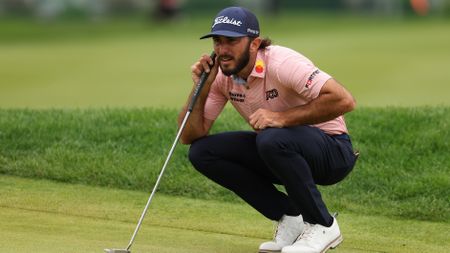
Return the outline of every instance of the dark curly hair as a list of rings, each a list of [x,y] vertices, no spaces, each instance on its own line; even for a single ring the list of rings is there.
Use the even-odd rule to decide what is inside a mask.
[[[272,40],[270,38],[266,37],[267,38],[263,38],[261,41],[261,45],[260,43],[259,49],[264,49],[272,44]]]

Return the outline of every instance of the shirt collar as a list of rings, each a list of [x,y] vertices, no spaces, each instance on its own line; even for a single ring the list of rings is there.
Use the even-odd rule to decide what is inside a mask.
[[[234,83],[237,84],[241,85],[245,85],[247,82],[246,80],[236,75],[231,75],[231,77]]]

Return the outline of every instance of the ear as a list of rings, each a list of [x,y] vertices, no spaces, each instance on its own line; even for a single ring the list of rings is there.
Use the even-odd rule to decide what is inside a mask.
[[[257,52],[261,43],[261,41],[262,41],[260,37],[258,37],[254,38],[251,42],[250,47],[250,51],[253,52]]]

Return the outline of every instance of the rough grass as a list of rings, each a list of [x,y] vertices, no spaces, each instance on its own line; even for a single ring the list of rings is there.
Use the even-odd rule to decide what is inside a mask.
[[[54,110],[1,109],[0,114],[0,173],[24,177],[49,179],[57,181],[147,191],[152,188],[176,133],[176,111],[169,109],[122,109]],[[449,137],[450,107],[427,107],[405,108],[388,107],[384,108],[361,108],[347,115],[347,120],[352,136],[355,148],[360,150],[361,156],[354,170],[346,180],[334,186],[321,188],[331,210],[350,211],[366,214],[372,214],[432,221],[449,221],[450,171]],[[235,196],[204,178],[192,169],[186,157],[187,146],[179,145],[173,157],[158,191],[171,195],[240,202]],[[213,132],[248,128],[239,116],[231,110],[226,110],[214,127]]]

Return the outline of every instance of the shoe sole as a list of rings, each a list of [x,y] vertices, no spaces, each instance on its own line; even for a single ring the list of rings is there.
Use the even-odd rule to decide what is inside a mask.
[[[342,235],[340,235],[328,245],[327,244],[327,248],[326,246],[322,252],[321,250],[321,253],[325,253],[327,250],[331,249],[335,249],[343,240],[343,239]]]
[[[259,250],[258,253],[281,253],[281,250]]]

